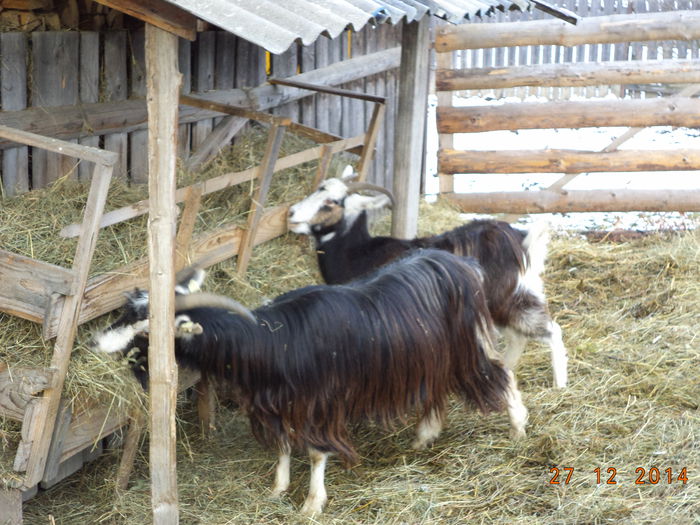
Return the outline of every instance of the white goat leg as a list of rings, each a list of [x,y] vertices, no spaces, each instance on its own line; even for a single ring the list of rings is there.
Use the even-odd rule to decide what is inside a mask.
[[[274,485],[272,491],[271,497],[275,498],[279,497],[288,489],[290,481],[290,452],[287,446],[280,453],[276,468]]]
[[[511,425],[511,438],[516,439],[524,438],[526,435],[525,429],[528,417],[528,412],[522,401],[522,398],[512,371],[508,370],[508,374],[509,382],[506,395],[507,405],[507,409]]]
[[[550,335],[546,340],[550,347],[552,364],[554,373],[554,382],[557,388],[565,388],[567,385],[567,377],[568,359],[567,352],[562,339],[562,331],[560,327],[556,322],[552,321],[550,325]]]
[[[434,409],[426,416],[421,419],[418,424],[416,430],[416,438],[412,443],[412,448],[416,450],[421,450],[426,448],[437,439],[442,429],[443,423],[443,417],[441,413]]]
[[[316,514],[320,514],[327,500],[327,496],[324,484],[324,478],[325,470],[328,454],[324,453],[309,447],[309,455],[311,463],[310,490],[302,508],[301,513],[307,516],[312,516]]]

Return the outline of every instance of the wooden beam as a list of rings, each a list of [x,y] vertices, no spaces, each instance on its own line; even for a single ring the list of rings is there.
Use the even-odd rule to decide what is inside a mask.
[[[662,211],[693,212],[700,211],[700,190],[624,190],[595,190],[553,191],[549,190],[459,194],[445,194],[444,198],[460,207],[463,212],[492,214],[499,213],[515,213],[522,214],[614,211],[618,212],[637,211],[657,212]]]
[[[448,174],[465,173],[567,173],[600,172],[676,171],[700,170],[700,150],[681,149],[675,150],[620,150],[608,152],[598,152],[571,150],[548,149],[540,150],[460,151],[456,150],[443,150],[438,153],[439,172]]]
[[[176,236],[175,245],[175,270],[179,272],[188,262],[188,258],[191,246],[192,237],[198,213],[201,205],[202,189],[201,183],[188,187],[184,210]]]
[[[148,233],[150,299],[149,318],[149,357],[150,443],[149,447],[153,525],[178,524],[179,516],[176,466],[175,415],[177,388],[177,369],[174,353],[174,250],[176,215],[175,210],[176,170],[178,121],[178,101],[181,76],[178,70],[178,41],[176,36],[152,25],[146,24],[146,54],[149,126],[149,191],[150,201]]]
[[[344,89],[336,88],[296,81],[289,79],[268,79],[268,82],[273,85],[281,85],[295,87],[316,92],[336,95],[371,102],[385,104],[386,102],[386,97],[383,97]]]
[[[0,362],[0,415],[18,421],[23,421],[26,408],[36,395],[52,384],[55,374],[49,369],[10,367],[4,363]]]
[[[436,90],[441,91],[450,91],[476,89],[497,89],[524,86],[545,86],[568,87],[639,83],[700,83],[700,59],[675,60],[665,60],[635,61],[623,61],[603,63],[597,62],[500,67],[474,68],[457,70],[441,68],[436,71]]]
[[[137,99],[120,102],[85,104],[78,106],[67,106],[51,108],[52,119],[46,119],[46,108],[34,108],[18,111],[0,112],[0,125],[56,138],[69,139],[95,136],[118,131],[133,131],[147,128],[146,101]],[[292,77],[304,82],[326,85],[336,85],[354,81],[398,67],[400,59],[400,48],[393,48],[340,62]],[[295,88],[265,84],[249,90],[237,89],[216,91],[197,95],[200,99],[253,109],[261,111],[311,96],[311,91]],[[180,123],[182,124],[219,116],[219,112],[184,106],[180,111]],[[0,133],[0,149],[17,146],[11,139],[3,140]]]
[[[117,154],[113,152],[69,142],[29,132],[11,128],[0,124],[0,137],[8,141],[34,147],[79,159],[92,162],[99,163],[106,166],[113,166],[117,160]]]
[[[260,220],[262,216],[277,158],[286,127],[275,123],[270,129],[265,152],[259,168],[258,183],[258,188],[252,200],[251,208],[249,213],[247,226],[242,238],[237,261],[237,274],[242,277],[245,273],[251,256]]]
[[[322,148],[322,152],[320,156],[319,161],[317,172],[311,184],[309,191],[313,191],[319,186],[322,181],[326,179],[328,170],[332,159],[333,153],[332,148],[325,144]]]
[[[583,44],[615,43],[637,41],[692,40],[700,38],[700,13],[696,11],[683,10],[666,12],[641,13],[584,18],[575,26],[561,22],[550,20],[527,21],[481,24],[445,25],[436,31],[435,48],[438,53],[464,49],[475,49],[510,46],[547,45],[573,46]]]
[[[180,95],[180,103],[186,105],[214,111],[246,119],[250,119],[269,124],[276,124],[284,126],[288,126],[292,121],[287,117],[281,117],[258,111],[223,103],[213,101],[205,100],[201,98],[187,95]]]
[[[197,26],[197,18],[190,13],[164,0],[94,0],[99,3],[131,16],[191,41],[196,40]]]
[[[437,108],[437,124],[439,133],[466,133],[501,130],[600,127],[613,127],[620,126],[643,127],[662,125],[690,127],[700,127],[700,99],[684,97],[588,101],[561,101],[542,103],[514,103],[497,106],[478,106]]]
[[[393,191],[397,202],[392,215],[392,235],[401,238],[413,238],[417,232],[418,209],[420,194],[420,185],[424,154],[424,143],[428,94],[430,35],[430,17],[423,17],[419,22],[403,23],[402,40],[401,68],[399,74],[398,109],[395,129]]]

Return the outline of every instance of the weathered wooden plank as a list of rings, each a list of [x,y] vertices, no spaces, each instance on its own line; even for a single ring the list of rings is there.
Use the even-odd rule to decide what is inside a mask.
[[[4,310],[12,304],[12,311],[17,313],[17,308],[23,305],[27,315],[33,317],[34,313],[45,309],[48,305],[48,299],[52,292],[63,294],[70,293],[75,274],[70,270],[11,252],[0,250],[0,271],[3,277],[0,281],[0,310]]]
[[[671,150],[620,150],[608,152],[599,152],[551,149],[541,150],[458,151],[454,150],[441,150],[438,155],[439,168],[442,173],[564,173],[662,171],[685,171],[700,170],[700,150],[681,149]]]
[[[0,362],[0,415],[18,421],[22,421],[24,417],[27,406],[39,393],[50,385],[54,376],[53,372],[49,369],[10,367],[5,363]]]
[[[202,189],[202,184],[197,184],[188,188],[185,199],[185,204],[183,213],[180,222],[175,241],[175,270],[178,271],[184,267],[188,260],[192,237],[199,209],[201,205]]]
[[[56,376],[50,388],[45,390],[38,404],[28,431],[28,439],[23,439],[31,448],[24,485],[28,489],[40,480],[43,474],[49,446],[56,418],[57,411],[79,319],[85,288],[99,230],[99,219],[104,208],[112,171],[111,167],[96,165],[84,213],[83,230],[76,248],[73,269],[75,276],[71,292],[65,299],[58,322],[57,335],[50,367],[56,370]]]
[[[110,66],[103,68],[104,83],[103,90],[104,100],[114,102],[123,101],[127,99],[128,80],[126,47],[127,37],[126,31],[109,31],[104,34],[104,50],[103,63]],[[104,149],[117,153],[118,157],[117,163],[114,167],[114,176],[126,178],[128,165],[128,133],[122,132],[104,135]]]
[[[287,80],[273,78],[268,81],[273,85],[284,85],[321,93],[331,94],[349,98],[373,102],[385,103],[388,98],[385,96],[372,95],[364,93],[340,88],[336,88],[296,81],[288,79]],[[336,136],[339,132],[335,132]]]
[[[569,46],[596,43],[611,43],[639,41],[688,40],[700,38],[700,13],[688,10],[665,13],[638,13],[633,16],[625,15],[613,15],[605,17],[585,17],[575,26],[567,23],[549,20],[495,24],[471,24],[451,26],[443,26],[436,34],[435,47],[438,52],[444,52],[460,49],[531,45],[560,45]]]
[[[316,101],[316,95],[304,98],[300,103],[300,109],[301,117],[300,122],[305,125],[311,127],[318,128],[316,120],[316,111],[315,107]],[[301,56],[300,69],[302,74],[311,72],[316,69],[315,62],[315,44],[301,47]]]
[[[198,34],[197,42],[195,42],[194,61],[194,90],[199,94],[212,90],[214,87],[214,83],[216,56],[216,32],[212,31],[207,31]],[[213,119],[206,119],[193,124],[192,135],[192,148],[195,149],[202,143],[211,132],[213,128]]]
[[[372,54],[378,51],[378,47],[377,28],[368,24],[363,30],[364,34],[364,54]],[[372,161],[367,167],[363,176],[369,182],[380,185],[382,183],[377,180],[377,172],[378,174],[376,159],[373,151],[371,157]],[[376,95],[377,93],[376,87],[378,75],[373,75],[365,78],[365,84],[364,91],[369,94]],[[371,126],[375,108],[373,104],[364,104],[363,109],[365,113],[364,119],[368,130]]]
[[[0,99],[2,103],[2,111],[13,111],[25,109],[27,102],[27,35],[21,31],[11,33],[0,33],[0,54],[3,58],[0,64]],[[6,196],[13,196],[28,191],[29,187],[29,149],[23,146],[6,150],[2,157],[2,185]]]
[[[618,212],[635,211],[666,211],[689,212],[700,211],[700,191],[674,190],[589,190],[553,191],[547,190],[531,191],[461,194],[444,194],[445,199],[459,206],[466,213],[516,213],[520,214],[535,213],[555,213],[612,211]]]
[[[262,112],[203,99],[204,98],[185,95],[180,95],[180,103],[204,109],[207,109],[235,116],[267,123],[287,126],[291,123],[288,117],[279,117]]]
[[[491,68],[477,68],[457,70],[451,69],[438,69],[436,75],[437,89],[441,91],[452,91],[468,89],[485,89],[521,86],[592,86],[604,84],[643,83],[700,83],[700,60],[685,60],[621,61],[601,64],[596,62],[560,64],[550,64],[538,66],[522,66]]]
[[[79,96],[81,104],[92,103],[98,102],[99,98],[100,60],[100,40],[99,33],[95,32],[80,31],[80,94]],[[80,162],[78,166],[78,178],[82,181],[88,181],[92,173],[93,165],[86,162]],[[100,139],[96,136],[82,138],[78,140],[79,144],[95,148],[99,148]]]
[[[145,128],[147,115],[145,100],[129,100],[124,102],[115,103],[87,104],[81,107],[58,107],[52,109],[52,119],[46,119],[45,111],[39,108],[10,112],[0,112],[0,124],[16,129],[32,131],[39,134],[59,138],[74,138],[118,131],[131,131]],[[294,77],[295,80],[322,85],[336,85],[354,81],[364,77],[398,67],[400,56],[400,49],[394,48],[368,56],[364,56]],[[206,100],[259,110],[265,110],[283,103],[301,99],[309,96],[309,92],[295,88],[265,85],[248,91],[237,89],[226,91],[216,91],[197,97]],[[180,122],[185,123],[216,116],[214,112],[185,107],[180,109]],[[15,147],[11,141],[0,140],[0,148]]]
[[[149,380],[150,422],[149,462],[151,477],[152,511],[154,525],[177,523],[179,514],[176,470],[175,413],[177,390],[177,369],[174,352],[174,269],[176,209],[175,203],[178,109],[179,86],[181,79],[177,64],[178,45],[176,36],[149,25],[146,29],[146,50],[149,121],[149,194],[150,200],[148,241],[150,305],[149,312]]]
[[[315,107],[316,117],[316,122],[315,127],[323,131],[332,132],[331,127],[331,96],[322,93],[316,94],[316,103]],[[315,68],[322,68],[332,64],[331,55],[331,48],[332,42],[326,38],[319,38],[315,44]]]
[[[374,107],[372,115],[365,139],[363,151],[359,162],[357,171],[359,176],[359,181],[366,181],[370,168],[376,155],[376,148],[377,140],[380,135],[381,127],[384,117],[386,105],[376,103]]]
[[[0,125],[0,137],[10,142],[24,144],[52,152],[106,165],[112,166],[116,162],[117,158],[114,153],[57,139],[47,137],[33,133],[12,128],[4,125]]]
[[[674,97],[638,100],[617,100],[552,102],[544,104],[530,103],[508,104],[490,107],[486,109],[474,106],[467,107],[437,108],[437,124],[439,133],[459,133],[501,130],[598,127],[617,126],[642,127],[660,125],[695,127],[700,126],[700,100],[688,97]]]
[[[145,41],[145,31],[142,27],[130,32],[131,54],[129,60],[130,77],[129,82],[129,98],[145,98],[146,94]],[[148,179],[148,132],[143,129],[129,133],[129,177],[132,182],[145,183]]]
[[[282,79],[294,76],[297,72],[298,62],[298,48],[295,42],[288,50],[280,55],[272,55],[271,59],[272,75],[277,79]],[[274,114],[280,116],[286,116],[295,121],[299,121],[299,105],[296,101],[291,103],[282,105],[273,110]]]
[[[79,52],[79,34],[75,32],[33,32],[32,37],[32,81],[31,106],[41,106],[46,121],[46,108],[56,106],[77,105],[79,93],[78,78]],[[32,153],[32,187],[37,188],[45,186],[75,169],[76,160],[35,149]]]
[[[194,171],[199,169],[211,160],[225,147],[230,144],[231,140],[237,133],[241,131],[249,119],[231,116],[222,119],[189,157],[185,162],[185,168],[190,171]]]
[[[214,89],[219,90],[229,90],[234,87],[236,63],[235,61],[236,45],[236,36],[226,31],[216,31],[215,44]],[[220,117],[213,120],[214,127],[218,126],[223,119]]]
[[[403,25],[402,38],[402,62],[399,81],[397,131],[395,139],[395,156],[393,190],[397,204],[393,211],[392,235],[401,238],[412,238],[416,236],[421,177],[424,154],[424,146],[426,111],[428,95],[429,55],[430,32],[429,17],[424,17],[421,21]]]
[[[180,39],[178,50],[178,63],[180,72],[182,76],[182,81],[180,89],[181,94],[186,95],[192,92],[192,43],[188,40]],[[180,124],[178,132],[178,157],[184,159],[188,158],[191,148],[191,124],[183,123],[182,114],[180,114]]]
[[[57,421],[54,427],[54,430],[47,456],[46,465],[41,483],[50,485],[54,479],[58,478],[60,463],[61,465],[61,453],[64,447],[65,439],[72,420],[72,411],[70,405],[65,399],[61,399],[58,410]],[[44,484],[41,488],[48,488]],[[79,465],[82,466],[82,459]]]
[[[197,18],[188,12],[174,5],[162,0],[149,0],[145,2],[141,0],[94,0],[100,3],[139,19],[160,28],[173,33],[185,39],[194,40],[196,36],[196,26]]]

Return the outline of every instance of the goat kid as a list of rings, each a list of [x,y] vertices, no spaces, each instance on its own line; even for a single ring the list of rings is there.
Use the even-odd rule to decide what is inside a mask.
[[[288,489],[290,478],[290,454],[293,449],[307,449],[311,462],[310,490],[301,511],[308,516],[320,512],[327,498],[323,479],[328,454],[338,454],[347,465],[359,460],[349,435],[350,424],[370,420],[389,426],[416,411],[420,418],[413,447],[423,449],[437,438],[443,425],[449,394],[455,394],[484,412],[507,409],[514,437],[524,437],[527,414],[513,375],[492,351],[492,323],[483,295],[481,269],[473,259],[460,257],[443,251],[420,250],[367,277],[339,286],[319,285],[294,290],[251,312],[229,299],[205,294],[176,296],[178,335],[175,345],[176,358],[181,366],[192,367],[230,383],[240,407],[247,412],[254,436],[264,445],[277,449],[279,456],[272,494],[279,495]],[[128,300],[124,317],[95,338],[96,350],[126,352],[135,344],[122,335],[129,333],[146,333],[148,315],[144,305],[145,291]],[[110,331],[122,334],[121,344],[116,345]]]
[[[541,273],[544,269],[549,237],[547,227],[542,223],[537,223],[527,232],[516,229],[505,222],[493,220],[476,220],[439,235],[406,240],[383,236],[371,237],[368,228],[368,215],[393,203],[393,198],[387,189],[367,184],[350,182],[347,177],[342,179],[332,178],[323,182],[316,191],[290,208],[288,222],[292,232],[314,236],[319,268],[326,283],[333,284],[343,283],[372,271],[416,248],[432,248],[477,258],[484,271],[484,287],[491,316],[505,338],[504,362],[507,367],[514,370],[529,339],[541,340],[550,347],[555,386],[562,388],[567,384],[567,353],[562,338],[561,327],[549,316]],[[381,195],[367,196],[357,193],[364,190],[379,191]]]

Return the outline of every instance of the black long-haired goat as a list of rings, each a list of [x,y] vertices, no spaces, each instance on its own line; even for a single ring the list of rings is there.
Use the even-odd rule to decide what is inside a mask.
[[[494,322],[503,332],[506,344],[504,362],[511,370],[515,368],[528,339],[541,340],[550,346],[556,387],[565,387],[567,382],[567,356],[559,325],[549,316],[541,273],[544,269],[548,240],[548,230],[541,223],[535,225],[527,232],[516,229],[505,222],[493,220],[479,220],[471,222],[439,235],[406,240],[382,236],[372,237],[368,231],[367,214],[391,204],[393,197],[383,188],[362,183],[353,183],[343,179],[332,178],[323,182],[315,192],[290,208],[288,223],[293,232],[314,236],[320,270],[325,282],[332,284],[343,283],[368,273],[416,248],[432,248],[475,257],[483,268],[485,290],[489,309]],[[381,192],[378,196],[367,196],[357,193],[363,189]]]
[[[180,365],[202,370],[231,384],[239,404],[248,414],[254,436],[262,443],[280,451],[273,492],[279,494],[288,488],[290,452],[294,448],[308,449],[312,465],[310,491],[302,510],[306,515],[320,512],[327,498],[323,480],[327,455],[334,452],[351,465],[358,457],[349,435],[348,425],[370,419],[386,425],[415,411],[420,416],[414,448],[423,448],[437,438],[442,427],[448,395],[454,394],[485,412],[507,408],[514,437],[524,436],[527,414],[512,374],[492,351],[490,314],[485,304],[480,267],[473,259],[425,249],[389,265],[371,276],[340,286],[317,285],[294,290],[251,312],[227,299],[200,293],[176,297],[176,357]],[[133,337],[147,333],[147,297],[142,292],[128,301],[124,317],[95,338],[96,350],[127,352],[134,344]]]

